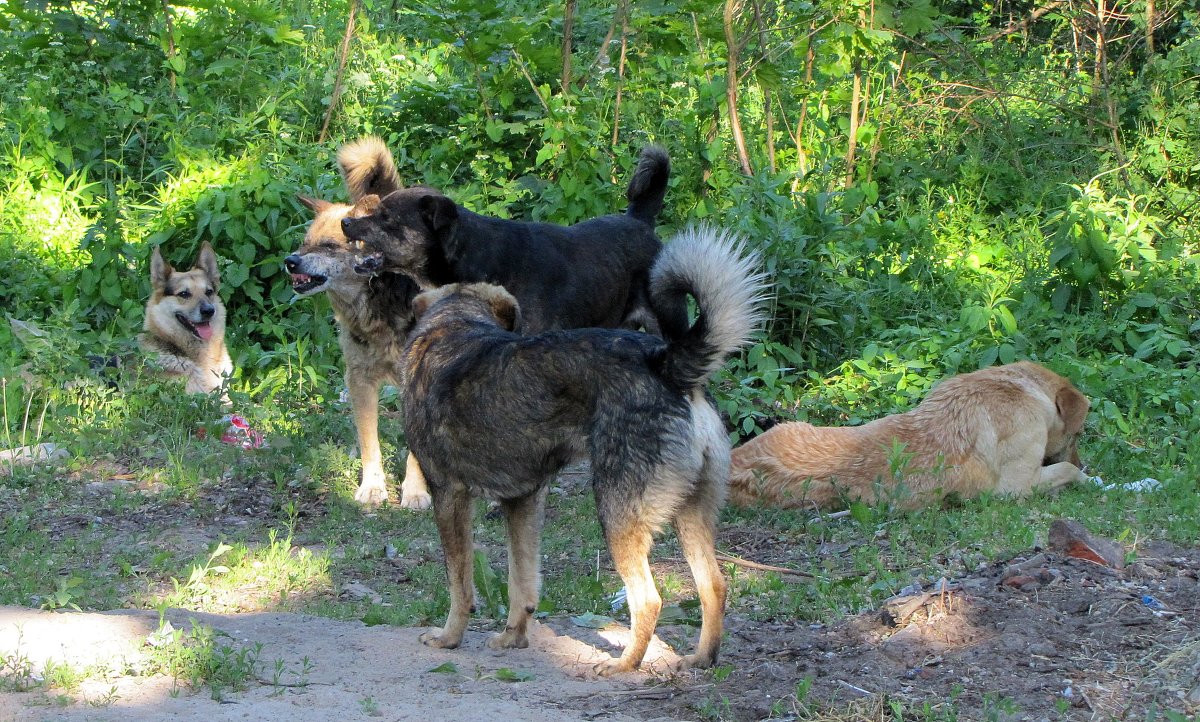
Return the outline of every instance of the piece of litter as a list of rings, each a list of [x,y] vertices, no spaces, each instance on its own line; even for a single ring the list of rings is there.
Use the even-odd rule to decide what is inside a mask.
[[[70,455],[65,449],[54,443],[42,443],[34,445],[26,446],[0,451],[0,462],[11,462],[19,464],[27,464],[44,461],[52,461],[66,458]]]
[[[260,432],[250,427],[248,422],[242,417],[236,414],[232,414],[222,418],[222,422],[228,422],[231,426],[219,437],[222,443],[239,446],[243,449],[255,449],[266,448],[267,444],[264,435]]]
[[[610,607],[614,612],[619,610],[627,604],[627,589],[623,587],[610,598]]]
[[[1147,477],[1139,480],[1122,483],[1115,482],[1111,483],[1106,483],[1103,478],[1097,475],[1088,478],[1092,483],[1104,491],[1120,490],[1138,492],[1153,492],[1161,489],[1162,483],[1158,480],[1151,477]]]
[[[175,639],[175,629],[169,621],[164,621],[161,627],[156,631],[147,636],[146,643],[149,647],[158,648],[171,644]]]

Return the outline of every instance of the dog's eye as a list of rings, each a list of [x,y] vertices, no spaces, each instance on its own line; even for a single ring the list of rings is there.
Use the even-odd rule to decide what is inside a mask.
[[[190,291],[185,289],[181,291],[176,294],[179,298],[186,299],[190,298],[192,295]]]
[[[205,295],[208,297],[212,297],[214,293],[213,289],[210,288],[206,290]]]

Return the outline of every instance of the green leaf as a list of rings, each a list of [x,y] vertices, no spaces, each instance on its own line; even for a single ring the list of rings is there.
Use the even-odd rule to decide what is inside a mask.
[[[223,284],[233,288],[241,287],[249,278],[249,269],[245,264],[239,263],[233,263],[223,272],[222,277]]]
[[[510,668],[498,668],[493,676],[499,681],[506,682],[522,682],[534,680],[535,676],[533,673],[521,670],[514,670]]]
[[[447,674],[458,674],[459,671],[456,665],[452,662],[446,662],[427,671],[428,673]]]
[[[557,145],[546,144],[539,150],[535,159],[535,166],[540,166],[548,159],[552,158],[560,149]]]
[[[570,617],[570,621],[575,625],[579,627],[591,629],[602,629],[616,622],[613,617],[595,614],[588,612],[580,615]]]
[[[1007,334],[1012,335],[1017,332],[1017,323],[1015,318],[1007,306],[1001,305],[997,307],[997,315],[1003,328]]]

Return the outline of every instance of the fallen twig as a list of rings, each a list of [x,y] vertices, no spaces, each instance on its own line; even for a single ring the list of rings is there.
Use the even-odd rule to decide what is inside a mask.
[[[809,579],[815,579],[814,575],[795,570],[777,566],[760,563],[744,559],[720,552],[717,552],[716,556],[719,561],[727,562],[747,568],[763,571],[771,571],[786,575],[794,576]]]

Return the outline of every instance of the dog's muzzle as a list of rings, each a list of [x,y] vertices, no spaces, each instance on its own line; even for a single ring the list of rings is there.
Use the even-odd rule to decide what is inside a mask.
[[[329,277],[318,274],[306,274],[301,272],[302,258],[296,254],[292,254],[284,259],[284,265],[290,276],[293,289],[298,295],[305,295],[321,288],[327,283]]]
[[[206,308],[201,308],[201,313],[203,320],[197,322],[193,322],[187,318],[184,314],[176,312],[175,317],[180,324],[197,338],[203,341],[211,340],[213,332],[210,321],[215,309],[211,305]]]

